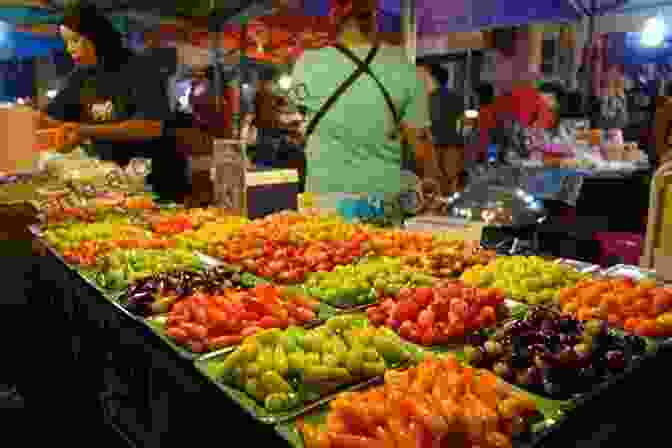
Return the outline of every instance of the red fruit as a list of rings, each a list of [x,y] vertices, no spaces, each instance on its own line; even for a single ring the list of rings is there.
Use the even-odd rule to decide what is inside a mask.
[[[431,326],[418,331],[421,331],[420,336],[420,340],[421,344],[426,346],[430,346],[434,344],[434,335],[435,337],[433,325]]]
[[[424,310],[419,314],[417,322],[418,322],[418,326],[424,329],[432,328],[434,324],[435,318],[434,311],[429,308]]]
[[[243,336],[241,335],[225,335],[214,338],[208,339],[208,348],[211,350],[216,350],[239,344],[242,342]]]
[[[170,327],[166,332],[167,336],[175,340],[179,344],[183,344],[187,342],[189,335],[182,328],[176,327]]]
[[[394,318],[402,322],[408,320],[416,321],[420,312],[420,305],[416,302],[412,300],[397,303],[394,313],[392,315]]]
[[[411,340],[412,336],[416,331],[416,326],[413,322],[409,321],[404,321],[401,325],[398,331],[401,337],[407,339],[407,340]]]
[[[439,345],[448,343],[450,339],[448,329],[449,329],[448,325],[444,322],[437,322],[434,326],[434,343]]]
[[[205,352],[207,348],[205,343],[200,341],[191,341],[189,344],[190,348],[193,353],[201,353]]]
[[[258,323],[259,327],[266,329],[275,328],[283,328],[283,322],[279,319],[275,317],[266,315]]]
[[[245,328],[241,331],[241,335],[243,338],[254,335],[255,334],[264,329],[256,325],[252,325]]]
[[[397,297],[398,300],[403,300],[410,299],[414,296],[414,292],[412,288],[403,287],[405,288],[401,288]]]
[[[450,283],[437,290],[438,295],[442,297],[451,299],[456,297],[460,297],[462,289],[459,285],[454,283]]]
[[[261,315],[252,311],[244,311],[244,312],[240,314],[239,318],[242,320],[249,321],[256,321],[260,319]]]
[[[379,308],[383,311],[391,314],[396,307],[397,303],[394,299],[389,298],[384,300],[384,301],[380,303]]]
[[[450,305],[451,312],[457,315],[461,319],[466,318],[468,311],[468,307],[467,303],[463,300],[455,298],[451,300]]]
[[[422,287],[424,288],[415,288],[415,299],[418,304],[422,307],[426,307],[430,304],[434,297],[434,292],[432,288],[428,288]]]
[[[316,319],[316,315],[314,311],[307,308],[297,307],[292,315],[299,323],[304,323],[309,322]]]
[[[395,330],[399,328],[401,324],[401,321],[393,318],[392,317],[388,317],[384,324],[390,328],[395,329]]]
[[[495,324],[497,319],[495,308],[491,306],[486,306],[481,309],[479,316],[479,320],[483,326],[490,326]]]

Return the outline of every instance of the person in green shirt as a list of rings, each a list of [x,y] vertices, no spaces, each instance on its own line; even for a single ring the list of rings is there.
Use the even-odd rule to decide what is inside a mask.
[[[416,68],[407,58],[403,48],[386,45],[378,41],[376,34],[376,0],[357,0],[332,12],[338,25],[338,44],[348,49],[363,62],[375,46],[379,49],[369,64],[371,71],[379,83],[368,72],[360,75],[326,111],[306,141],[307,175],[306,191],[322,196],[331,195],[381,196],[386,197],[398,195],[404,190],[415,189],[416,177],[402,169],[402,150],[401,127],[410,142],[429,137],[430,120],[427,94],[423,82],[417,75]],[[308,123],[317,115],[335,92],[357,69],[356,63],[334,45],[317,50],[308,50],[296,62],[293,74],[294,88],[302,90],[301,101],[307,112]],[[391,111],[389,97],[394,104],[397,116]],[[387,99],[382,87],[390,94]]]

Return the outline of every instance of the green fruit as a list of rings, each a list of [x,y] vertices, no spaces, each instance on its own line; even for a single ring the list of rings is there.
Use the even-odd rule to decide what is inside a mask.
[[[389,363],[398,363],[402,361],[402,349],[399,341],[392,338],[380,335],[376,335],[373,339],[373,345],[379,354]]]
[[[363,355],[363,350],[355,348],[347,354],[346,363],[346,368],[351,374],[356,376],[360,374],[362,370],[364,362]]]
[[[363,365],[362,373],[365,378],[371,378],[384,375],[386,367],[383,361],[377,362],[365,362]]]
[[[305,356],[303,352],[299,351],[288,354],[288,363],[289,371],[295,374],[299,373],[303,371],[305,366]]]
[[[254,378],[248,378],[245,384],[245,392],[256,400],[260,402],[264,402],[264,393],[263,389],[260,385],[258,380]]]
[[[278,344],[275,349],[274,358],[274,368],[280,376],[286,376],[289,369],[289,365],[287,356],[282,346]]]
[[[264,402],[265,408],[270,412],[276,413],[285,411],[289,409],[289,398],[287,393],[272,393],[267,396]]]
[[[261,382],[266,390],[267,391],[272,394],[275,393],[288,393],[292,391],[291,386],[287,382],[278,372],[272,371],[267,371],[262,374],[261,378]]]
[[[272,347],[261,347],[257,360],[259,367],[260,372],[264,373],[268,371],[272,371],[274,368],[274,351]]]

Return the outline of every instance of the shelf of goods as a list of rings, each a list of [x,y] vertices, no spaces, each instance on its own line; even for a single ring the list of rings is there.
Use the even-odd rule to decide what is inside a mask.
[[[550,442],[576,427],[577,415],[616,394],[628,394],[624,385],[667,354],[667,337],[672,335],[672,290],[646,278],[635,280],[582,263],[533,257],[497,257],[474,242],[451,241],[440,235],[348,224],[336,218],[286,212],[251,221],[211,209],[160,208],[149,199],[106,206],[95,203],[54,213],[32,233],[49,255],[37,258],[29,300],[39,325],[58,336],[30,370],[34,376],[44,362],[61,366],[52,378],[60,387],[41,387],[46,407],[69,400],[87,410],[91,395],[102,401],[104,417],[140,446],[159,446],[178,436],[225,421],[261,443],[289,444],[297,448],[404,447],[449,443],[457,447],[555,446]]]

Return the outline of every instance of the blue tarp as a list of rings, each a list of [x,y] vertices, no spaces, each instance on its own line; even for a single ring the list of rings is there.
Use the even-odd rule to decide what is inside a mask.
[[[0,59],[40,57],[49,55],[54,51],[64,51],[64,45],[60,38],[42,37],[38,37],[28,33],[14,32],[9,32],[0,44]]]

